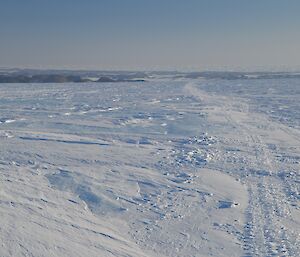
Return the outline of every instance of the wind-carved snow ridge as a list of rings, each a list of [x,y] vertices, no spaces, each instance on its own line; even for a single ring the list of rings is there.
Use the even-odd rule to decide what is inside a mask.
[[[207,80],[167,79],[145,83],[108,83],[99,85],[95,83],[59,84],[0,84],[0,95],[0,256],[98,256],[155,256],[159,257],[224,256],[250,257],[259,256],[300,256],[300,210],[299,201],[300,135],[298,123],[299,103],[299,79],[279,79],[267,80],[254,78],[250,80],[229,80],[221,79]]]
[[[69,192],[73,193],[75,196],[86,204],[86,208],[89,208],[93,213],[106,215],[112,212],[118,212],[125,211],[125,209],[120,207],[112,201],[109,200],[105,195],[100,192],[93,192],[90,187],[88,182],[83,180],[86,178],[80,179],[80,175],[76,174],[76,173],[61,169],[58,173],[50,174],[46,176],[51,184],[56,188],[62,191]]]

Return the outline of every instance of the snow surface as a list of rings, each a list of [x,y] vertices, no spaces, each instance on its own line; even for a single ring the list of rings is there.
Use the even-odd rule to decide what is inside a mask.
[[[300,256],[300,177],[299,173],[300,163],[300,79],[204,80],[163,80],[144,83],[22,84],[0,84],[0,256],[32,256],[36,257],[61,256],[76,257],[91,256],[154,256],[190,257],[195,256]]]

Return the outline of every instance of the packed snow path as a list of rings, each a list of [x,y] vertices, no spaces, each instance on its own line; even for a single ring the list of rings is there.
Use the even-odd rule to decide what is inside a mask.
[[[299,95],[300,81],[295,79],[253,80],[233,80],[165,81],[141,83],[99,84],[1,84],[0,92],[0,256],[79,256],[170,256],[174,257],[211,256],[300,256],[300,208],[299,204],[300,180],[299,170],[300,164]]]

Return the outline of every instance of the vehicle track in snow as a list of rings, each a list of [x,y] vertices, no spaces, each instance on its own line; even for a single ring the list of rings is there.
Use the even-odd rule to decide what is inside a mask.
[[[263,256],[297,256],[299,252],[299,245],[297,245],[297,234],[284,226],[283,219],[292,219],[289,202],[284,193],[288,186],[278,179],[277,174],[280,170],[274,157],[272,152],[268,148],[261,136],[250,126],[246,126],[247,123],[241,123],[233,117],[229,120],[236,122],[237,127],[244,131],[250,139],[250,146],[254,149],[255,155],[256,168],[262,170],[263,176],[253,176],[250,171],[245,181],[250,189],[250,198],[249,207],[247,211],[248,221],[246,228],[246,234],[245,238],[254,237],[254,241],[249,246],[249,242],[245,244],[245,248],[252,248],[253,254],[247,252],[246,255]],[[253,232],[247,234],[247,230],[252,226]],[[269,124],[267,118],[264,123]]]
[[[299,149],[299,139],[295,136],[295,132],[291,134],[290,129],[281,124],[275,124],[264,115],[252,112],[246,102],[241,99],[222,96],[215,94],[208,94],[202,90],[198,85],[188,84],[185,88],[191,93],[197,96],[208,105],[213,107],[208,112],[208,116],[213,116],[217,113],[225,118],[224,125],[234,127],[232,132],[236,134],[242,144],[247,146],[248,154],[243,156],[245,163],[240,163],[240,170],[236,170],[228,164],[226,158],[221,162],[224,168],[223,172],[228,172],[239,179],[248,186],[249,203],[245,213],[246,221],[244,228],[243,244],[244,256],[250,257],[255,256],[299,256],[300,252],[299,239],[299,227],[290,227],[285,225],[288,219],[299,226],[292,216],[291,211],[292,206],[289,197],[295,181],[291,181],[288,177],[282,176],[286,179],[280,179],[280,172],[283,165],[275,159],[279,152],[272,152],[265,141],[265,134],[269,134],[267,139],[271,139],[280,146],[280,141],[275,138],[271,138],[273,127],[280,127],[283,132],[285,137],[289,137],[295,139],[293,145]],[[230,147],[236,147],[235,144]],[[262,124],[264,129],[260,127]],[[234,144],[234,140],[230,143]],[[218,120],[214,117],[213,120]],[[217,150],[222,152],[222,149]]]

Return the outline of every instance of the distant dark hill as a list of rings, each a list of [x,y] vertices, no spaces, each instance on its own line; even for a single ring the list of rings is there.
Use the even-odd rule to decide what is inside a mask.
[[[117,81],[109,77],[101,77],[95,82],[115,82]]]
[[[80,76],[70,75],[57,75],[53,74],[49,75],[43,75],[35,75],[31,76],[21,75],[0,75],[0,83],[56,83],[77,82],[85,82],[89,80],[82,79]]]
[[[114,79],[109,77],[101,77],[95,82],[103,82],[101,83],[106,82],[145,82],[145,80],[143,79],[134,79],[118,78],[118,77]]]
[[[97,81],[86,78],[84,78],[78,75],[53,74],[47,74],[27,75],[13,74],[5,75],[1,75],[0,73],[0,83],[65,83],[72,82],[70,83],[89,82],[103,82],[101,83],[110,82],[144,82],[144,80],[142,79],[135,80],[133,79],[118,78],[120,77],[113,78],[106,76],[104,76],[100,77]]]

